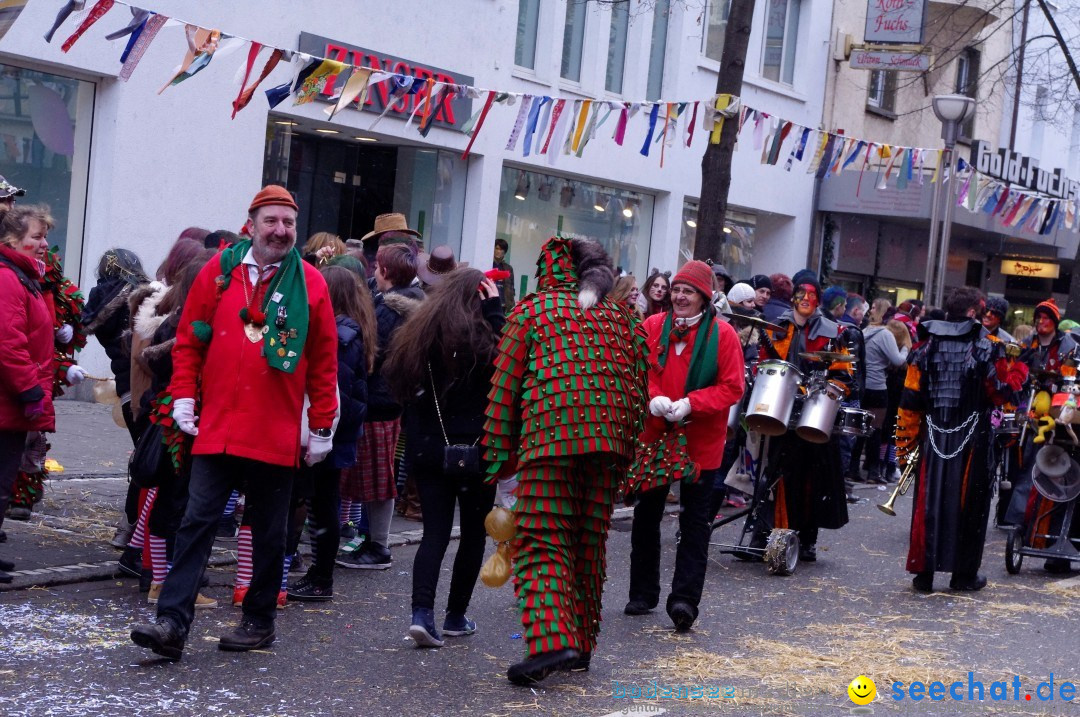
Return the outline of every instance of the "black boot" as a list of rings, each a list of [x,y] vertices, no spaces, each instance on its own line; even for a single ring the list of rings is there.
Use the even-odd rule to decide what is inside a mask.
[[[268,627],[260,626],[252,620],[244,618],[239,626],[232,632],[219,638],[219,649],[227,651],[247,651],[261,648],[269,645],[275,641],[275,632],[272,624]]]
[[[586,672],[590,670],[591,658],[592,653],[588,652],[584,652],[570,668],[570,672]]]
[[[168,618],[159,618],[155,623],[138,625],[131,631],[131,640],[139,646],[150,649],[155,653],[171,660],[180,660],[185,642],[185,636],[178,625]]]
[[[679,601],[673,603],[668,610],[669,617],[671,618],[677,632],[688,632],[691,628],[696,618],[694,608],[686,602]]]
[[[125,548],[121,556],[118,560],[118,564],[120,572],[131,577],[139,578],[142,570],[142,553],[141,549],[130,547]]]
[[[934,571],[924,571],[916,574],[912,581],[913,590],[914,589],[919,592],[928,593],[933,592]]]
[[[983,576],[978,574],[970,575],[954,574],[950,582],[950,589],[960,591],[978,591],[985,587],[987,583],[987,579]]]
[[[553,672],[570,669],[580,659],[579,651],[569,648],[563,649],[554,651],[527,658],[520,662],[511,665],[507,672],[508,679],[514,684],[520,686],[531,686],[537,684]]]

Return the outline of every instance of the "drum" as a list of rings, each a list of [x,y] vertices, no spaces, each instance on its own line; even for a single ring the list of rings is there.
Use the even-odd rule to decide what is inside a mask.
[[[775,436],[782,435],[787,429],[788,422],[796,395],[803,379],[802,373],[792,364],[779,360],[767,360],[759,364],[747,409],[746,422],[750,430],[755,431],[763,435]]]
[[[841,406],[837,414],[834,433],[856,436],[869,437],[873,432],[873,425],[874,417],[871,411]]]
[[[746,366],[744,378],[744,392],[739,402],[729,408],[728,423],[728,430],[727,435],[729,439],[736,435],[739,428],[740,420],[744,410],[747,396],[753,383],[753,375],[751,369],[751,364]]]
[[[813,386],[808,393],[802,407],[802,412],[795,430],[797,435],[804,440],[812,443],[823,444],[830,440],[841,401],[844,396],[843,388],[832,382],[827,382]]]
[[[996,424],[992,416],[991,424],[994,425],[993,432],[998,435],[1019,435],[1020,431],[1020,426],[1015,413],[1011,412],[1000,412],[998,416]]]

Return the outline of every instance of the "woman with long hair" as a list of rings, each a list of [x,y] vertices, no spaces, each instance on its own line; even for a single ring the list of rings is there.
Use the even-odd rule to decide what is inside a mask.
[[[643,313],[646,318],[654,314],[670,311],[671,307],[670,296],[670,272],[662,273],[654,269],[653,273],[647,278],[642,288],[641,293],[644,298],[645,306]]]
[[[627,307],[633,316],[640,321],[644,319],[639,303],[641,293],[637,285],[636,278],[632,275],[626,275],[618,278],[612,290],[608,293],[608,298],[623,306]]]
[[[340,526],[338,515],[341,470],[355,464],[357,440],[367,415],[368,375],[374,367],[376,352],[376,325],[372,300],[365,283],[352,271],[342,266],[329,266],[322,269],[335,315],[338,341],[338,386],[340,415],[333,439],[333,449],[326,459],[312,466],[302,465],[294,485],[294,503],[309,501],[313,530],[313,562],[304,577],[287,587],[287,599],[306,602],[329,601],[333,595],[333,571],[340,538]],[[303,524],[303,512],[295,509],[290,515],[286,562],[295,553]]]
[[[494,501],[495,487],[484,483],[484,464],[479,459],[479,446],[498,339],[505,321],[498,287],[477,269],[459,268],[451,271],[393,337],[384,371],[392,393],[409,407],[405,415],[406,444],[416,476],[423,514],[423,537],[413,565],[412,622],[408,633],[420,647],[440,647],[444,643],[434,624],[435,597],[440,567],[449,542],[456,502],[460,509],[460,540],[454,564],[443,633],[452,636],[473,634],[477,625],[465,615],[482,562],[485,542],[484,520]],[[472,446],[478,459],[464,470],[449,469],[443,460],[446,446]]]
[[[325,266],[334,257],[346,254],[347,247],[344,241],[338,236],[329,232],[317,232],[311,236],[305,244],[301,253],[307,260],[320,267]]]
[[[873,414],[873,432],[866,445],[865,467],[867,472],[867,482],[885,484],[889,477],[883,469],[884,463],[882,445],[886,446],[887,453],[892,431],[885,433],[886,425],[895,426],[895,407],[892,412],[892,421],[887,420],[890,407],[889,375],[903,373],[898,370],[905,364],[910,346],[910,336],[900,322],[892,322],[900,332],[900,339],[881,321],[891,304],[887,299],[878,298],[874,301],[870,314],[870,324],[864,331],[866,385],[861,406]]]

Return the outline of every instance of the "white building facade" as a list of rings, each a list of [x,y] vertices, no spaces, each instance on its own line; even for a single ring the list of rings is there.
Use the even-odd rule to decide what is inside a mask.
[[[457,99],[440,113],[425,137],[406,113],[391,111],[377,123],[387,85],[372,88],[365,112],[351,106],[329,121],[326,100],[295,106],[291,97],[271,110],[262,90],[289,82],[300,63],[281,63],[260,86],[249,106],[230,119],[249,45],[227,39],[201,73],[163,91],[188,49],[182,24],[164,26],[128,82],[118,79],[126,37],[110,42],[104,36],[124,26],[132,15],[119,3],[65,54],[60,47],[86,13],[74,15],[45,43],[57,7],[30,2],[0,43],[0,173],[29,192],[23,201],[47,201],[59,221],[49,240],[61,246],[68,273],[88,291],[99,256],[113,245],[135,250],[151,273],[185,227],[240,230],[249,200],[264,182],[285,184],[301,203],[300,240],[320,230],[358,239],[370,230],[376,214],[400,211],[424,237],[425,248],[446,244],[472,266],[489,267],[495,238],[506,239],[521,291],[532,291],[535,260],[542,242],[556,233],[591,237],[603,242],[620,268],[643,281],[653,267],[673,271],[692,255],[701,158],[709,135],[703,125],[705,105],[714,94],[727,7],[709,0],[633,0],[626,4],[565,0],[455,0],[447,3],[405,2],[365,14],[322,0],[303,3],[247,0],[194,7],[177,0],[145,0],[147,10],[270,45],[409,75],[489,89],[565,99],[568,115],[574,99],[610,102],[615,109],[579,156],[560,152],[567,122],[560,125],[546,155],[537,153],[547,138],[538,131],[529,156],[523,156],[523,137],[506,149],[522,100],[512,106],[494,104],[466,160],[461,155],[470,138],[460,130],[484,99]],[[832,8],[823,0],[758,0],[742,96],[748,106],[812,128],[821,122]],[[745,131],[734,159],[729,242],[721,259],[736,277],[780,271],[790,274],[807,264],[813,220],[813,176],[762,164]],[[621,104],[655,100],[701,102],[691,146],[686,148],[688,104],[668,146],[655,142],[643,157],[649,105],[642,105],[628,123],[623,147],[612,140]],[[88,347],[84,364],[104,366],[99,349]],[[252,72],[257,74],[268,54],[264,50]]]

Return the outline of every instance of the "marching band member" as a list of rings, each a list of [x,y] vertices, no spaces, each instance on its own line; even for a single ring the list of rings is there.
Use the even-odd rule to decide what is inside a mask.
[[[976,591],[986,586],[986,578],[979,574],[992,494],[987,463],[990,435],[989,413],[994,400],[1021,389],[1022,375],[1008,371],[1000,380],[996,360],[1003,358],[1003,346],[975,319],[981,307],[982,295],[974,288],[964,287],[953,290],[945,301],[946,321],[924,321],[919,328],[927,339],[912,351],[898,417],[897,450],[901,464],[907,468],[917,447],[920,453],[915,484],[907,570],[915,575],[911,585],[919,592],[932,592],[935,571],[951,572],[951,590]]]
[[[763,511],[765,522],[754,526],[752,547],[764,547],[770,528],[789,528],[797,531],[800,543],[799,560],[812,562],[816,560],[816,545],[819,528],[838,529],[848,522],[847,502],[837,442],[834,438],[826,444],[809,443],[791,432],[771,439],[768,457],[769,470],[778,472],[780,478]],[[824,365],[801,357],[801,353],[828,351],[849,353],[841,339],[841,327],[821,313],[821,287],[816,275],[809,270],[802,270],[793,277],[792,307],[775,321],[782,330],[767,331],[761,350],[761,359],[779,359],[792,364],[806,375]],[[828,364],[828,379],[839,384],[850,393],[853,382],[850,363]]]
[[[1036,390],[1052,391],[1053,377],[1062,373],[1063,369],[1068,369],[1066,362],[1076,358],[1078,351],[1078,345],[1071,335],[1060,330],[1061,312],[1054,299],[1050,298],[1037,305],[1034,311],[1035,334],[1022,346],[1020,360],[1027,365]],[[1033,464],[1036,447],[1034,443],[1035,431],[1027,431],[1022,453],[1023,457],[1022,468],[1013,485],[1012,496],[1004,516],[1005,525],[1021,526],[1028,508],[1032,485],[1031,468]]]

